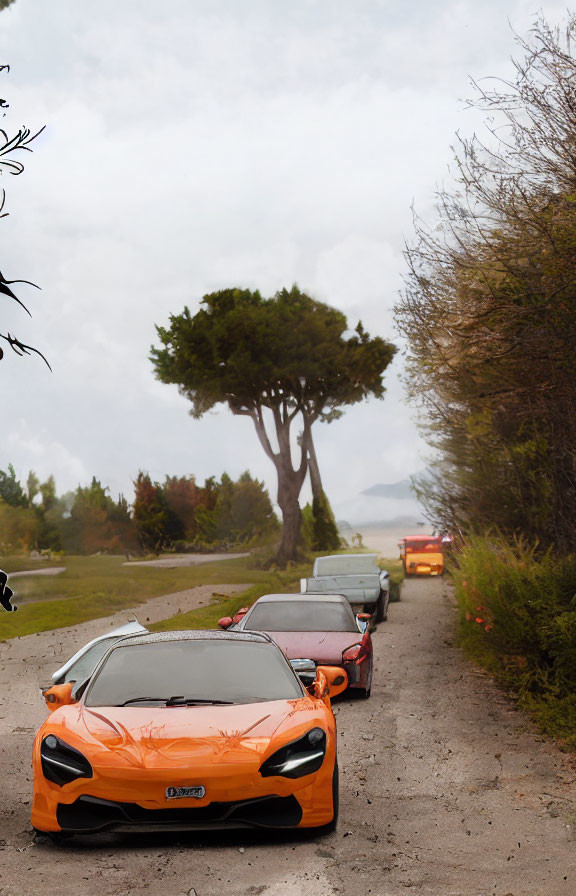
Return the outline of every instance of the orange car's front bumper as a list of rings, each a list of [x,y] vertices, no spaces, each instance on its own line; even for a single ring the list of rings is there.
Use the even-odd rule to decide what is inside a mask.
[[[334,815],[332,786],[335,752],[331,747],[319,771],[301,778],[262,777],[258,770],[259,763],[217,762],[193,768],[173,767],[158,768],[100,767],[91,759],[93,778],[80,778],[61,787],[43,777],[38,750],[34,756],[34,796],[32,810],[32,826],[42,831],[96,832],[100,831],[212,829],[223,827],[315,827],[330,823]],[[203,798],[168,799],[166,792],[169,787],[201,787],[206,788]]]

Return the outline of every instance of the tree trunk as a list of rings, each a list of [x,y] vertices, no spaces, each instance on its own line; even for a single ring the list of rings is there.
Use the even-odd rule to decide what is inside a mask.
[[[297,561],[302,558],[301,541],[301,513],[298,499],[308,468],[308,456],[311,422],[304,418],[304,430],[300,445],[300,464],[295,470],[292,463],[290,439],[290,425],[294,415],[290,416],[279,408],[273,408],[274,417],[279,450],[276,454],[272,448],[264,424],[262,414],[255,410],[251,415],[261,444],[276,468],[278,479],[277,501],[281,509],[283,518],[283,526],[281,542],[274,562],[283,569],[289,562]]]
[[[328,498],[324,492],[317,458],[311,432],[308,438],[308,467],[313,497],[312,505],[313,515],[313,539],[312,548],[316,551],[322,551],[337,550],[340,546],[340,536]]]
[[[276,557],[277,565],[283,568],[290,562],[300,559],[302,554],[301,545],[301,512],[298,499],[299,488],[297,491],[293,485],[282,488],[279,480],[278,501],[282,511],[283,520],[282,539]]]
[[[314,444],[310,433],[308,449],[308,466],[312,491],[313,499],[320,501],[323,494],[323,487]]]

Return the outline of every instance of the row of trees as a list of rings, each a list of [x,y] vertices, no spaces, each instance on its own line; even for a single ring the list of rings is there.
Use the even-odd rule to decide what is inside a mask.
[[[264,484],[246,472],[235,482],[225,473],[219,482],[212,477],[199,487],[193,477],[166,476],[163,483],[153,482],[148,474],[140,472],[134,482],[135,494],[132,506],[122,495],[115,501],[109,494],[109,490],[94,477],[89,486],[80,486],[74,491],[57,497],[54,476],[41,483],[33,472],[29,473],[25,487],[18,479],[11,464],[7,471],[0,471],[0,552],[33,549],[64,550],[69,553],[122,552],[156,552],[167,549],[202,550],[249,545],[274,535],[280,528]]]
[[[417,221],[417,243],[407,251],[410,273],[405,291],[396,309],[398,325],[408,344],[408,385],[411,396],[421,409],[424,432],[436,452],[435,473],[418,487],[432,519],[443,528],[479,531],[494,527],[509,535],[523,533],[534,543],[566,553],[574,550],[576,510],[576,196],[576,60],[573,54],[576,20],[571,18],[565,38],[541,20],[527,41],[519,40],[523,57],[515,63],[515,78],[480,92],[473,104],[489,114],[487,140],[461,140],[456,156],[458,187],[438,194],[441,225],[432,229]]]

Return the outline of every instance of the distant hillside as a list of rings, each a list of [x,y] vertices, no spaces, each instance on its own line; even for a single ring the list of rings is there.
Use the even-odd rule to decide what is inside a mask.
[[[353,527],[348,521],[337,521],[337,526],[340,532],[352,531],[359,528],[395,529],[401,526],[414,528],[427,525],[425,520],[415,515],[399,515],[395,517],[387,519],[369,519],[357,521]]]
[[[382,483],[376,484],[363,491],[362,494],[374,497],[380,497],[402,499],[414,499],[414,495],[411,489],[409,478],[393,483],[386,484]]]

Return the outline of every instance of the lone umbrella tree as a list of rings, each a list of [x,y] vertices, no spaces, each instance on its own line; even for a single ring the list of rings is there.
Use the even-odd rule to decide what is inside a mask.
[[[178,385],[180,392],[192,402],[191,413],[196,419],[219,403],[226,403],[233,414],[251,417],[262,447],[275,466],[278,480],[277,500],[283,514],[283,530],[277,560],[280,566],[298,557],[301,518],[298,498],[313,454],[312,427],[317,420],[330,422],[342,415],[342,407],[372,396],[380,398],[384,395],[383,373],[395,354],[395,347],[379,337],[370,338],[359,323],[352,338],[345,338],[348,328],[345,315],[301,292],[295,285],[291,290],[283,289],[272,298],[263,298],[259,292],[232,288],[203,296],[202,309],[192,316],[187,306],[180,315],[171,315],[169,327],[156,327],[162,347],[152,347],[151,358],[158,380]],[[300,429],[296,440],[293,428],[298,424]]]

